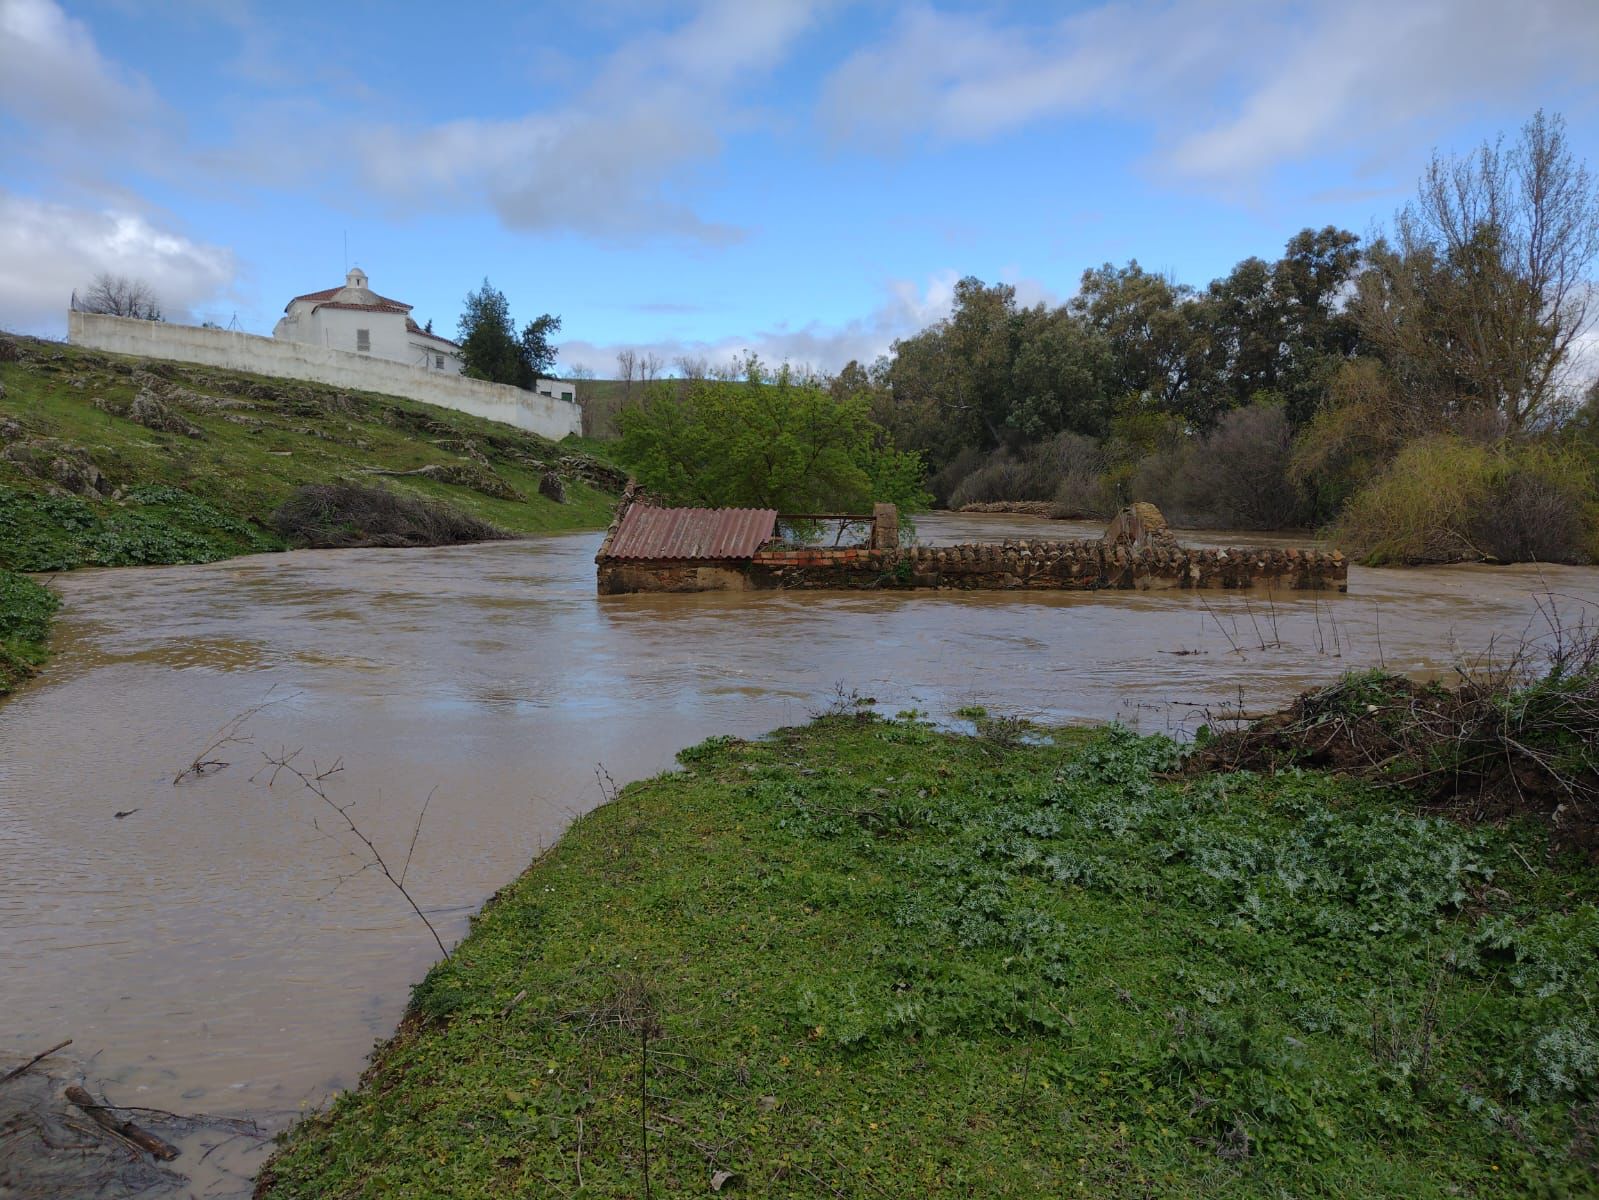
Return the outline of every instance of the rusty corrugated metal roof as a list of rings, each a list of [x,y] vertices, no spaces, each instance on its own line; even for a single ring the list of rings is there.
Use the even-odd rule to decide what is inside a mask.
[[[776,510],[744,509],[667,508],[636,504],[626,512],[605,555],[611,559],[729,559],[748,558],[775,535]]]

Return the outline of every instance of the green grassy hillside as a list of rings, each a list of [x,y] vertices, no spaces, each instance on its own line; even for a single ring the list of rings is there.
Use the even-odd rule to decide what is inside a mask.
[[[394,397],[187,365],[113,355],[0,334],[0,567],[33,572],[81,566],[205,561],[290,545],[271,515],[301,487],[342,479],[448,505],[511,534],[604,527],[622,480],[618,471],[590,455],[494,422]],[[566,495],[563,503],[540,494],[546,475],[558,476]]]

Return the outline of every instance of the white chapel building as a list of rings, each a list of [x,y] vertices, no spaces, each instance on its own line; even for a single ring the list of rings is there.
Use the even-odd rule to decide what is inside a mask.
[[[379,295],[369,288],[367,274],[357,266],[348,272],[344,286],[298,296],[290,301],[273,331],[274,338],[385,359],[425,369],[460,374],[463,370],[458,343],[423,330],[410,316],[411,305]]]

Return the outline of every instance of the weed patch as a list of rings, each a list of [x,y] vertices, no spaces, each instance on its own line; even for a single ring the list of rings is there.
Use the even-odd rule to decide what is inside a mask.
[[[47,656],[46,646],[51,620],[59,602],[54,593],[24,576],[0,568],[0,697],[6,695],[20,682],[35,673]]]

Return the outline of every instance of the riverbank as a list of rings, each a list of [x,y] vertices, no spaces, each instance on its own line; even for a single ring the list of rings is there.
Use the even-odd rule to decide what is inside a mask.
[[[379,1051],[362,1087],[296,1128],[260,1180],[258,1196],[645,1194],[721,1191],[787,1195],[1339,1195],[1574,1194],[1595,1188],[1599,1038],[1590,1004],[1599,983],[1599,869],[1556,853],[1537,822],[1471,827],[1420,813],[1405,796],[1317,773],[1172,775],[1175,744],[1114,728],[1036,735],[976,712],[976,737],[839,712],[754,742],[716,737],[680,755],[684,770],[634,785],[584,818],[484,909],[468,938],[417,987],[402,1030]]]
[[[465,515],[454,527],[517,535],[605,527],[624,476],[599,458],[506,425],[399,398],[222,370],[87,351],[77,347],[0,334],[0,566],[19,571],[54,571],[78,567],[206,562],[301,544],[409,544],[418,537],[414,515],[402,531],[357,528],[374,520],[370,505],[334,515],[328,540],[302,520],[283,520],[285,502],[297,497],[323,501],[312,489],[340,479]]]
[[[48,656],[48,640],[51,621],[59,602],[54,593],[25,576],[0,568],[0,700],[21,683],[35,674]]]

